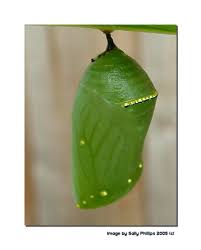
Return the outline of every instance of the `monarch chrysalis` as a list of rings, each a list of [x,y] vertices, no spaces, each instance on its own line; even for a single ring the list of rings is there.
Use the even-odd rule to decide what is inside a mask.
[[[128,56],[114,44],[110,34],[106,34],[108,42],[108,46],[105,52],[93,59],[82,78],[77,92],[73,110],[73,169],[72,167],[74,196],[77,208],[95,208],[106,205],[118,199],[131,190],[141,175],[143,164],[141,157],[145,137],[152,118],[157,96],[157,92],[147,74],[136,61]]]

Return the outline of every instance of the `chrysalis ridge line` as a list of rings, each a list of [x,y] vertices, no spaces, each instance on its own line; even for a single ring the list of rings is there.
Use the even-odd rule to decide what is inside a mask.
[[[124,107],[128,107],[132,105],[139,104],[143,102],[148,101],[152,99],[157,97],[158,95],[157,91],[156,93],[153,94],[145,97],[143,97],[136,99],[126,101],[120,106]]]

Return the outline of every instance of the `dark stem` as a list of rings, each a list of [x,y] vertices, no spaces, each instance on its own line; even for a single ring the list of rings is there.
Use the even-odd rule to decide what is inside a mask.
[[[107,45],[106,51],[109,51],[117,47],[116,46],[114,43],[110,33],[105,33],[107,40],[108,44]]]
[[[111,36],[111,31],[103,31],[106,36],[107,40],[107,46],[106,50],[95,58],[92,58],[91,61],[92,63],[96,61],[96,60],[102,56],[103,56],[108,52],[114,49],[115,48],[117,48],[113,41],[113,40]]]

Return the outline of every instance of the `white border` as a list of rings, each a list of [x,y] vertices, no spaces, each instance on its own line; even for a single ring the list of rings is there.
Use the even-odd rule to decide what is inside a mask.
[[[108,248],[122,249],[128,247],[143,249],[152,247],[159,249],[181,248],[185,246],[200,245],[195,242],[199,240],[200,215],[201,207],[199,203],[201,189],[200,184],[201,171],[200,162],[200,132],[201,128],[200,93],[200,46],[201,42],[200,35],[200,9],[197,1],[191,1],[191,5],[184,2],[174,1],[140,1],[136,2],[128,1],[91,1],[91,5],[88,1],[55,1],[34,1],[5,1],[1,6],[1,94],[0,102],[1,114],[0,138],[1,142],[1,196],[1,234],[0,249],[15,249],[19,247],[29,249],[67,249],[71,247],[79,248],[103,249],[104,245]],[[175,237],[162,238],[146,237],[135,238],[131,237],[109,237],[105,234],[109,228],[76,228],[72,227],[48,228],[27,228],[23,225],[24,221],[24,113],[24,25],[32,23],[63,24],[69,23],[142,24],[177,24],[179,28],[179,227],[173,229],[176,233]],[[115,228],[121,232],[123,228]],[[139,228],[129,230],[141,230]]]

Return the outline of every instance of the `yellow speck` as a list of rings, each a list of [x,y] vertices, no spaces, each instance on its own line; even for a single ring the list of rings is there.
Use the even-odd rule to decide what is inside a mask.
[[[124,107],[130,106],[129,105],[129,103],[124,103]]]
[[[94,195],[90,195],[90,198],[93,199],[94,197]]]
[[[142,168],[142,164],[140,162],[139,167],[140,168]]]
[[[85,141],[84,140],[80,140],[80,145],[84,145],[85,143]]]
[[[108,195],[107,191],[104,190],[100,192],[100,194],[103,198],[104,197]]]
[[[128,179],[128,183],[131,183],[132,181],[132,179]]]
[[[80,205],[78,204],[75,205],[77,206],[75,207],[80,208]]]
[[[84,199],[82,202],[85,206],[87,203]]]
[[[143,100],[140,98],[137,100],[140,102]]]

